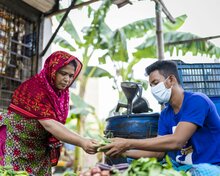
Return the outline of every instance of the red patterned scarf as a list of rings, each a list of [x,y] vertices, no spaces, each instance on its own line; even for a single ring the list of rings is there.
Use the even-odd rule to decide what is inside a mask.
[[[9,110],[29,118],[44,119],[54,119],[64,124],[68,114],[69,100],[69,89],[61,90],[56,89],[55,85],[55,81],[56,73],[59,69],[69,63],[73,60],[75,60],[77,64],[77,67],[75,71],[73,82],[79,74],[82,67],[82,63],[75,57],[65,52],[61,51],[57,51],[52,54],[47,58],[45,62],[44,67],[39,74],[37,74],[31,78],[20,85],[15,91],[13,95],[11,103],[9,107]]]

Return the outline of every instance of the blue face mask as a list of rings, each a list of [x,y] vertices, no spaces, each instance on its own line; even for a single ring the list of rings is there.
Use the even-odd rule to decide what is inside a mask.
[[[160,103],[166,103],[170,100],[171,96],[171,94],[172,90],[171,92],[172,87],[170,88],[166,88],[164,83],[166,80],[163,82],[161,82],[156,85],[157,86],[151,87],[151,91],[153,95],[157,100]]]

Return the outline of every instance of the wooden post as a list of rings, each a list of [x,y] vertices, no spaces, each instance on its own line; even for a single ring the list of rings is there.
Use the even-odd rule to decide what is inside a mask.
[[[164,40],[163,36],[162,23],[162,19],[161,14],[162,8],[160,3],[157,2],[159,1],[155,1],[155,5],[156,21],[156,29],[157,45],[157,56],[159,60],[163,60],[164,58]]]

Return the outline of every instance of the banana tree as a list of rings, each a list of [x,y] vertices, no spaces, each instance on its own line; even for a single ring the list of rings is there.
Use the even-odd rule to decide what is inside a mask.
[[[105,64],[106,60],[110,60],[115,67],[115,74],[113,78],[118,78],[120,77],[122,81],[128,80],[129,81],[139,81],[134,79],[133,74],[133,69],[134,65],[138,63],[141,59],[146,58],[156,58],[156,38],[155,34],[156,26],[156,22],[155,18],[149,18],[134,22],[116,30],[112,31],[109,26],[105,22],[105,18],[110,6],[111,6],[111,1],[105,0],[102,4],[98,10],[93,10],[89,5],[88,7],[89,17],[92,18],[92,22],[90,26],[83,29],[84,34],[83,35],[84,43],[81,42],[78,35],[76,35],[75,29],[71,31],[71,37],[76,36],[74,38],[77,44],[81,47],[92,45],[93,49],[103,49],[104,54],[99,57],[99,61],[101,64]],[[189,52],[193,53],[193,55],[204,54],[211,56],[215,55],[216,57],[220,58],[220,48],[217,47],[210,42],[204,41],[196,41],[194,42],[176,45],[171,45],[171,42],[174,42],[197,38],[199,37],[195,35],[187,32],[176,32],[184,23],[187,17],[185,14],[176,18],[176,23],[174,24],[167,19],[163,19],[164,38],[165,44],[165,51],[172,55],[175,48],[178,55],[182,54],[178,51],[182,51],[183,55]],[[142,44],[136,47],[136,51],[132,53],[128,53],[127,46],[130,40],[139,38],[142,38]],[[66,43],[66,39],[60,39],[56,41],[62,42],[62,46],[65,47]],[[117,82],[115,79],[114,83],[115,83],[114,87],[118,88]],[[70,28],[68,29],[66,28],[70,34]],[[146,89],[146,84],[143,83]],[[69,19],[69,25],[71,22]]]
[[[108,39],[110,42],[109,46],[106,50],[105,54],[99,58],[100,63],[101,63],[105,64],[107,59],[111,57],[111,61],[116,63],[119,62],[123,62],[122,66],[121,66],[117,68],[117,72],[122,78],[122,80],[134,80],[133,74],[133,70],[134,65],[138,63],[142,58],[140,57],[136,57],[134,54],[132,57],[128,57],[129,54],[127,50],[126,51],[128,40],[135,38],[147,37],[145,36],[148,35],[154,35],[155,37],[155,30],[156,28],[155,23],[155,19],[153,18],[149,18],[132,23],[114,31],[108,31],[108,34],[111,33],[110,37]],[[164,29],[167,31],[174,31],[181,27],[185,21],[186,17],[186,15],[182,15],[182,16],[176,18],[176,22],[175,24],[171,24],[168,20],[164,19]],[[150,50],[145,53],[148,57],[154,54],[151,53],[155,53],[153,58],[156,58],[156,51],[150,51]],[[156,43],[154,46],[156,50]],[[155,41],[153,42],[156,42],[156,40],[154,37]]]
[[[100,14],[99,10],[93,11],[95,10],[90,9],[90,14],[94,14],[92,24],[89,28],[86,28],[86,34],[88,43],[90,42],[97,49],[102,49],[105,53],[99,57],[99,62],[104,65],[109,59],[116,68],[114,79],[119,78],[123,81],[143,81],[141,80],[135,80],[133,76],[133,68],[141,59],[148,58],[157,58],[156,47],[156,37],[155,33],[156,29],[156,18],[149,18],[134,22],[116,30],[112,31],[106,23],[104,18],[96,18]],[[176,18],[176,23],[174,24],[167,20],[168,19],[163,19],[163,23],[165,47],[165,52],[169,52],[171,56],[176,48],[176,56],[183,55],[190,52],[194,55],[198,55],[198,54],[211,56],[220,57],[220,48],[208,41],[202,40],[194,40],[200,37],[196,35],[188,32],[179,32],[177,31],[184,23],[187,18],[186,14]],[[128,53],[127,46],[132,39],[138,39],[142,40],[142,44],[136,47],[136,51],[132,53]],[[178,43],[178,41],[186,41],[192,40],[186,43],[181,42],[180,44],[174,45],[171,43]],[[119,90],[120,99],[124,97]],[[145,86],[146,89],[145,81],[141,83]],[[116,85],[115,87],[117,88],[120,86]],[[117,80],[114,81],[117,83]],[[92,40],[95,38],[96,40]]]

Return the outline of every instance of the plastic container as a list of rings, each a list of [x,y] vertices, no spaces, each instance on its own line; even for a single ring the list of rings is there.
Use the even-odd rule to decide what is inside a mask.
[[[159,113],[144,113],[142,114],[122,115],[114,116],[107,119],[106,118],[107,123],[105,131],[105,135],[108,137],[119,137],[123,138],[140,139],[148,138],[157,136],[158,123],[159,117]],[[130,158],[122,157],[112,158],[106,157],[106,163],[110,165],[122,163],[127,163],[129,159]]]
[[[191,64],[185,63],[181,61],[176,61],[180,78],[181,84],[183,86],[184,90],[194,92],[201,92],[206,94],[207,96],[212,97],[220,96],[220,64],[218,63],[201,63]]]
[[[141,139],[146,138],[153,137],[157,136],[159,113],[144,113],[142,114],[122,115],[110,117],[111,118],[106,119],[107,123],[105,131],[105,134],[108,135],[108,133],[112,133],[114,137],[131,138],[136,138]]]

